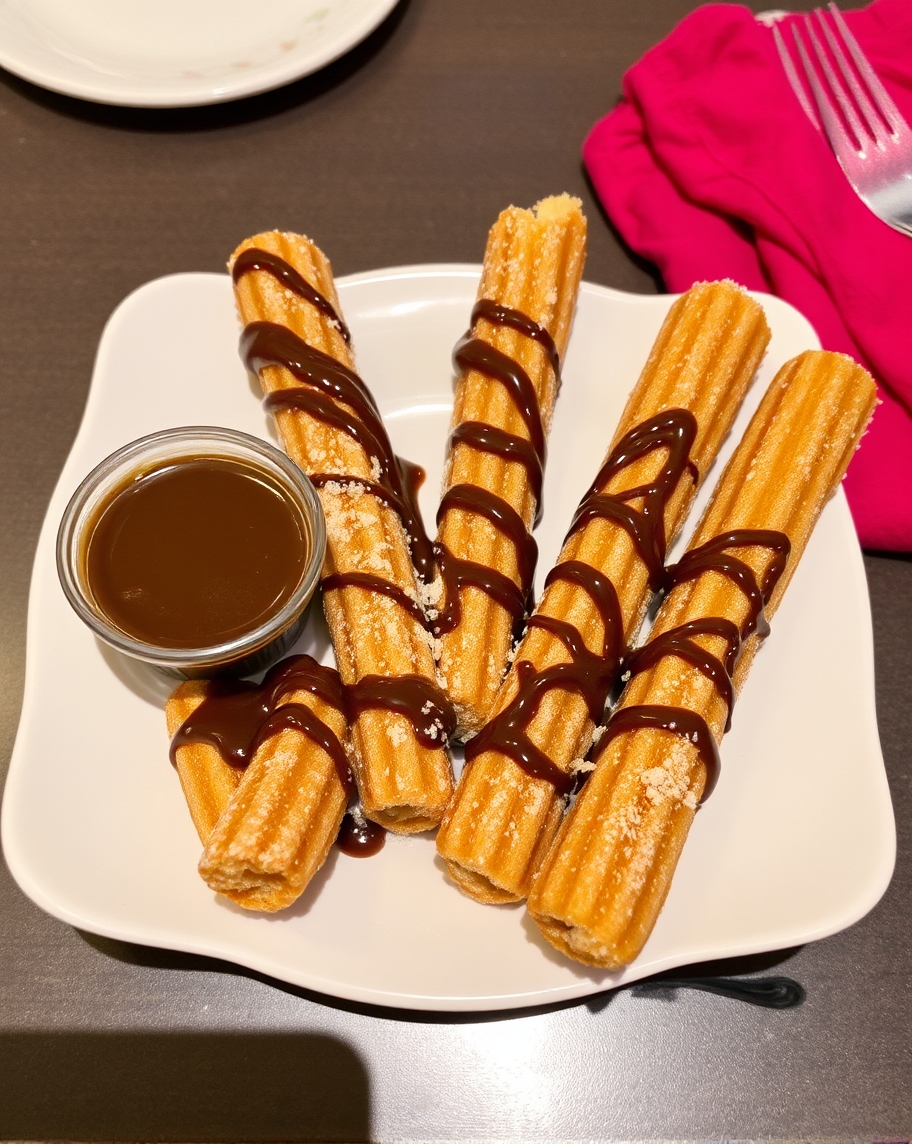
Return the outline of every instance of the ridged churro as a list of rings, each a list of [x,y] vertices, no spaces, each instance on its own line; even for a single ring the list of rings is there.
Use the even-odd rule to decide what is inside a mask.
[[[303,236],[271,232],[244,241],[229,262],[244,328],[241,345],[246,364],[259,374],[268,407],[274,412],[285,449],[317,485],[326,517],[328,546],[323,579],[323,601],[341,675],[347,687],[352,719],[353,765],[365,815],[388,828],[404,834],[431,828],[439,822],[452,791],[452,774],[445,744],[450,729],[448,705],[437,687],[432,642],[421,603],[423,588],[416,580],[412,558],[428,581],[432,575],[431,551],[415,507],[405,464],[395,457],[373,399],[354,371],[348,332],[342,321],[329,263],[316,246]]]
[[[167,731],[172,743],[172,757],[191,816],[202,843],[206,845],[214,827],[234,793],[240,780],[240,771],[224,759],[217,746],[202,740],[188,740],[181,744],[173,742],[180,729],[201,705],[213,687],[205,680],[193,680],[181,684],[168,698],[165,708]]]
[[[810,351],[788,363],[778,373],[725,472],[683,560],[669,571],[670,592],[659,611],[650,640],[627,661],[633,676],[594,753],[595,767],[535,878],[528,907],[547,940],[572,958],[597,966],[616,969],[632,961],[644,946],[668,893],[675,867],[700,801],[714,780],[718,765],[717,749],[757,648],[780,601],[823,506],[838,486],[876,403],[874,382],[860,366],[842,355]]]
[[[443,592],[433,629],[440,638],[439,668],[462,732],[479,730],[489,715],[506,671],[516,626],[525,617],[537,552],[530,532],[540,508],[545,443],[560,382],[560,364],[565,352],[585,258],[586,224],[580,201],[565,194],[544,199],[530,210],[511,207],[501,213],[488,236],[481,282],[468,333],[457,345],[453,357],[459,373],[438,523],[437,552]]]
[[[323,863],[338,833],[353,786],[345,746],[349,737],[339,674],[301,655],[280,665],[280,676],[270,673],[265,684],[271,702],[261,703],[261,721],[250,746],[249,764],[232,798],[213,829],[199,864],[199,873],[211,888],[250,910],[274,911],[287,907],[297,899]]]
[[[471,897],[493,903],[521,900],[564,815],[565,799],[619,671],[620,659],[638,629],[651,593],[660,586],[666,546],[675,537],[695,494],[730,426],[769,341],[769,330],[760,306],[732,282],[699,284],[673,304],[623,414],[605,464],[580,507],[496,702],[494,719],[466,747],[467,764],[436,841],[451,878]]]

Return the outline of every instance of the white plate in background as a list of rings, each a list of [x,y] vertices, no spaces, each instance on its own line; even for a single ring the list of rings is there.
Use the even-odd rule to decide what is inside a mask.
[[[49,507],[38,547],[31,586],[24,703],[2,809],[3,852],[18,884],[43,909],[74,926],[112,938],[224,958],[296,985],[355,1001],[427,1010],[493,1010],[571,1000],[687,963],[783,948],[826,936],[851,924],[873,907],[887,886],[894,862],[895,828],[876,726],[870,615],[860,551],[842,491],[826,508],[751,673],[723,747],[719,785],[696,819],[664,910],[641,956],[621,974],[590,970],[562,958],[542,940],[520,906],[489,908],[465,898],[447,881],[429,836],[388,839],[383,852],[368,860],[334,853],[297,905],[275,916],[254,916],[216,897],[195,873],[200,847],[169,758],[162,706],[169,686],[148,671],[103,649],[66,604],[54,568],[54,539],[66,501],[89,468],[128,440],[172,425],[213,423],[271,438],[272,430],[237,354],[238,326],[228,276],[186,273],[148,283],[119,305],[102,335],[85,416]],[[451,349],[466,325],[480,275],[478,266],[428,266],[376,271],[339,280],[339,295],[357,347],[359,369],[378,399],[397,451],[426,467],[421,508],[433,523],[452,396]],[[553,562],[573,510],[596,473],[621,411],[671,300],[583,285],[549,446],[537,587]],[[721,459],[729,454],[773,373],[785,360],[817,343],[809,324],[784,302],[763,296],[774,340]],[[332,662],[324,627],[312,619],[299,647]],[[683,534],[691,529],[720,469],[718,462]]]
[[[0,66],[35,84],[89,101],[139,107],[174,107],[218,103],[272,89],[314,72],[345,53],[369,34],[393,8],[398,0],[0,0]]]

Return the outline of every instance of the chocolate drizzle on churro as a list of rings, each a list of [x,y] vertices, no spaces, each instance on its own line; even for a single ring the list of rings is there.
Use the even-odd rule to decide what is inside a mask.
[[[464,509],[482,516],[507,537],[514,544],[520,585],[516,585],[509,577],[488,566],[454,556],[442,543],[435,546],[438,569],[444,582],[446,604],[432,623],[436,635],[454,630],[461,620],[460,590],[466,586],[479,588],[501,605],[512,617],[514,624],[518,624],[525,615],[529,602],[528,597],[537,558],[537,546],[517,512],[502,498],[478,486],[461,484],[450,488],[442,500],[437,515],[438,524],[450,508]]]
[[[309,655],[288,657],[269,670],[261,684],[232,680],[209,681],[206,698],[180,727],[172,739],[169,755],[174,765],[179,747],[193,743],[205,743],[214,747],[225,761],[236,768],[246,768],[261,745],[288,727],[300,731],[330,756],[347,799],[355,796],[355,787],[345,750],[333,730],[306,705],[299,703],[282,703],[283,697],[297,691],[308,691],[342,713],[346,712],[346,691],[336,670],[316,663]],[[348,854],[367,857],[382,849],[385,833],[382,827],[365,819],[350,809],[343,822],[337,842],[339,849]]]
[[[465,443],[481,452],[486,452],[523,465],[527,473],[531,492],[536,502],[535,523],[539,522],[542,507],[543,463],[530,441],[483,422],[465,421],[456,426],[450,435],[449,444],[451,450],[457,443]]]
[[[704,719],[697,713],[685,708],[660,705],[640,705],[620,709],[611,718],[599,742],[598,758],[610,742],[622,733],[648,728],[664,730],[682,737],[696,747],[706,768],[707,775],[702,800],[709,796],[718,778],[720,763],[716,741]]]
[[[417,739],[429,748],[443,747],[455,729],[456,723],[453,707],[435,684],[424,676],[412,675],[391,677],[376,675],[368,675],[345,687],[345,701],[349,721],[354,722],[363,711],[380,708],[400,714],[411,720]]]
[[[470,329],[457,343],[453,353],[454,364],[459,371],[475,370],[500,383],[507,389],[514,405],[525,423],[532,445],[543,464],[545,456],[545,437],[538,400],[532,380],[520,364],[473,333],[477,321],[482,319],[494,325],[507,326],[538,342],[544,349],[555,375],[556,383],[560,387],[560,360],[554,341],[546,329],[521,312],[488,299],[480,299],[473,308],[470,321]]]
[[[712,682],[727,706],[726,733],[730,729],[734,699],[733,673],[745,641],[755,632],[762,640],[770,632],[764,609],[786,566],[791,547],[788,537],[780,532],[771,530],[741,529],[723,534],[686,553],[681,561],[667,569],[666,580],[669,590],[677,584],[693,580],[705,572],[713,572],[726,577],[744,593],[749,605],[747,616],[740,627],[724,617],[708,617],[686,623],[659,634],[629,656],[624,664],[632,677],[653,666],[666,656],[675,656],[688,662]],[[707,774],[702,800],[707,798],[716,784],[719,772],[719,756],[716,742],[703,717],[685,707],[646,706],[621,707],[610,719],[592,760],[596,763],[611,741],[621,733],[645,727],[659,728],[683,737],[696,746],[706,767]],[[760,585],[751,567],[730,553],[728,549],[753,546],[769,548],[774,554]],[[727,643],[723,659],[712,654],[694,640],[700,636],[719,637]]]
[[[742,645],[741,632],[732,621],[719,617],[711,617],[689,622],[662,633],[631,653],[623,665],[631,678],[653,666],[666,655],[673,655],[685,660],[712,681],[728,709],[725,731],[730,729],[734,697],[733,674]],[[717,657],[695,642],[694,636],[718,636],[726,641],[724,660]]]
[[[542,614],[531,617],[528,625],[548,631],[562,641],[571,658],[570,662],[557,664],[537,672],[529,661],[519,661],[515,667],[519,681],[518,691],[512,702],[466,744],[466,761],[488,750],[499,751],[512,759],[531,777],[546,779],[560,795],[570,794],[575,782],[575,775],[563,772],[529,737],[527,730],[545,694],[556,687],[579,694],[585,703],[592,721],[599,722],[607,695],[620,669],[620,649],[623,644],[623,632],[617,595],[609,579],[582,561],[566,561],[556,566],[548,576],[546,587],[559,580],[572,582],[588,593],[602,621],[604,630],[602,649],[591,653],[574,625]]]
[[[402,588],[390,581],[369,573],[349,572],[329,574],[322,579],[321,586],[324,592],[349,587],[358,587],[387,597],[393,600],[419,624],[425,626],[427,621],[423,610],[418,602],[410,597]]]
[[[308,709],[299,704],[281,704],[282,698],[295,691],[308,691],[341,712],[345,711],[343,688],[338,671],[318,664],[308,655],[296,655],[283,660],[268,671],[261,684],[234,680],[213,680],[208,683],[206,698],[180,727],[172,739],[170,751],[171,762],[175,763],[177,750],[184,745],[200,742],[213,746],[227,763],[238,768],[246,768],[259,745],[286,726],[295,726],[324,748],[333,760],[341,783],[349,794],[352,790],[352,779],[345,751],[335,734]],[[301,709],[309,713],[295,722]]]
[[[253,271],[264,271],[270,274],[284,286],[315,307],[337,327],[346,344],[351,344],[351,333],[341,317],[327,298],[314,287],[292,266],[279,256],[259,248],[252,247],[243,251],[237,256],[231,269],[232,279],[235,284],[246,274]]]
[[[603,624],[603,646],[599,653],[590,652],[576,628],[563,621],[536,613],[527,626],[545,629],[562,640],[572,660],[536,672],[527,660],[515,664],[520,686],[513,701],[466,745],[467,761],[490,749],[508,756],[531,776],[548,780],[559,794],[569,794],[575,783],[575,776],[562,771],[532,742],[527,730],[545,694],[556,688],[578,693],[583,699],[593,723],[600,720],[609,691],[618,676],[625,649],[620,605],[612,580],[582,561],[568,560],[557,564],[547,578],[546,587],[558,581],[570,582],[585,590],[591,599]],[[655,588],[662,584],[665,550],[664,512],[666,503],[686,471],[697,480],[697,471],[689,456],[696,433],[696,420],[687,410],[667,410],[633,428],[614,447],[576,513],[567,538],[583,528],[591,519],[602,518],[618,524],[628,532]],[[616,494],[601,492],[623,469],[656,449],[667,449],[667,455],[656,477],[648,483]],[[642,500],[641,509],[630,508],[629,501]]]
[[[422,578],[428,580],[432,574],[432,549],[422,524],[416,501],[418,467],[395,456],[374,400],[358,375],[330,356],[310,346],[288,328],[269,322],[253,322],[246,326],[241,336],[240,352],[247,368],[256,371],[272,366],[283,367],[304,384],[272,391],[265,396],[264,405],[268,410],[299,409],[353,438],[377,464],[380,472],[379,482],[364,481],[347,475],[319,474],[322,485],[334,480],[342,485],[361,485],[372,492],[378,483],[386,495],[382,499],[399,514],[410,544],[413,560]]]
[[[501,497],[481,487],[469,484],[459,484],[450,487],[442,501],[437,514],[437,523],[440,523],[446,511],[452,508],[467,510],[481,516],[514,544],[519,579],[523,587],[531,583],[537,559],[537,544],[528,532],[520,515]]]
[[[480,299],[472,309],[470,328],[453,350],[454,366],[461,371],[474,370],[503,385],[527,428],[528,440],[477,420],[460,423],[452,432],[449,443],[450,451],[458,442],[524,465],[536,503],[535,522],[540,518],[542,479],[546,451],[545,436],[537,395],[531,379],[519,363],[474,334],[474,325],[480,320],[514,329],[541,345],[553,370],[558,390],[561,384],[559,352],[548,330],[521,312],[489,299]],[[436,519],[439,525],[450,508],[467,510],[483,517],[511,541],[515,549],[519,586],[503,574],[472,561],[457,557],[439,542],[435,547],[438,569],[444,584],[445,605],[432,624],[437,635],[453,631],[461,621],[460,592],[465,585],[481,589],[503,607],[517,625],[528,609],[538,549],[520,516],[503,497],[473,485],[460,484],[450,487],[442,498]]]
[[[594,519],[609,520],[627,530],[641,561],[647,567],[650,587],[655,591],[663,586],[666,545],[664,518],[665,506],[684,473],[688,472],[696,485],[700,476],[689,456],[698,430],[693,413],[682,409],[666,410],[631,429],[613,449],[577,510],[567,535],[567,540]],[[667,448],[667,455],[658,474],[647,483],[614,494],[601,491],[623,470],[646,455],[660,448]],[[630,502],[642,500],[640,509],[633,508]]]
[[[769,635],[769,625],[765,616],[764,608],[785,568],[791,548],[791,543],[785,534],[774,530],[738,529],[718,536],[698,547],[687,551],[679,562],[667,569],[667,588],[695,579],[704,572],[710,571],[723,575],[736,584],[744,592],[749,604],[749,614],[741,628],[741,641],[746,640],[755,630],[762,639]],[[762,586],[758,584],[753,571],[748,564],[729,553],[728,549],[754,546],[768,548],[775,554],[765,574]]]

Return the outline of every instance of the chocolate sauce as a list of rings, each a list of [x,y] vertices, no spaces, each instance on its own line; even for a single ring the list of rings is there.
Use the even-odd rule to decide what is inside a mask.
[[[234,262],[232,269],[232,279],[235,284],[246,274],[252,271],[261,271],[268,272],[284,286],[315,307],[337,327],[345,342],[350,345],[351,337],[349,329],[328,299],[301,276],[297,270],[278,255],[258,248],[249,248],[241,253]]]
[[[546,581],[546,588],[557,581],[571,582],[587,592],[602,621],[604,632],[601,654],[590,653],[576,627],[545,615],[532,615],[527,626],[545,629],[563,641],[571,660],[536,672],[527,660],[515,664],[520,686],[514,700],[465,746],[467,761],[490,749],[507,755],[532,777],[547,779],[561,796],[571,793],[577,783],[575,777],[560,770],[532,741],[527,730],[544,696],[556,687],[580,694],[594,723],[600,720],[610,691],[618,677],[625,652],[622,615],[615,587],[609,578],[583,562],[569,559],[554,566]],[[682,409],[667,410],[631,429],[614,447],[577,511],[568,533],[568,538],[593,519],[611,519],[627,530],[648,572],[650,585],[656,590],[663,583],[665,548],[664,511],[669,498],[686,472],[696,481],[698,474],[689,454],[698,429],[693,415]],[[659,473],[648,483],[613,495],[600,491],[629,465],[662,447],[668,451]],[[627,501],[642,500],[642,507],[634,510]]]
[[[341,712],[345,710],[343,687],[337,670],[317,664],[309,655],[290,656],[272,667],[259,685],[247,681],[217,680],[209,682],[206,698],[184,722],[173,737],[170,750],[171,762],[175,763],[178,747],[197,742],[213,746],[228,764],[246,769],[257,747],[268,737],[262,733],[264,726],[269,725],[273,734],[281,729],[282,723],[270,724],[269,720],[289,706],[296,712],[300,705],[280,705],[283,697],[295,691],[308,691]],[[330,728],[318,720],[322,731],[311,725],[299,727],[330,754],[345,790],[351,792],[352,782],[348,762],[343,748]]]
[[[354,723],[362,712],[372,709],[384,709],[403,715],[412,722],[416,738],[431,749],[443,747],[456,728],[455,712],[451,704],[433,682],[425,677],[417,675],[394,676],[367,675],[345,688],[346,711],[350,722]]]
[[[349,812],[344,816],[335,844],[341,852],[351,857],[364,858],[377,854],[384,846],[387,831],[378,824],[360,815]]]
[[[528,532],[520,515],[502,498],[481,487],[469,484],[458,484],[450,487],[442,498],[437,514],[438,525],[448,510],[454,508],[470,511],[484,518],[511,541],[515,549],[519,580],[522,586],[531,585],[537,560],[537,544]]]
[[[707,617],[689,622],[658,635],[628,657],[626,664],[632,677],[654,665],[667,655],[684,659],[712,681],[728,709],[725,732],[730,729],[734,700],[733,673],[745,641],[755,632],[762,640],[770,632],[764,609],[786,566],[791,547],[788,536],[773,530],[741,529],[728,532],[686,552],[682,560],[667,570],[666,583],[671,587],[692,580],[709,571],[726,577],[744,593],[749,605],[748,615],[740,627],[724,617]],[[696,746],[708,771],[702,801],[709,796],[718,778],[719,756],[715,739],[700,715],[684,708],[645,705],[619,708],[612,716],[593,756],[596,763],[611,741],[623,732],[645,727],[658,727],[684,737]],[[760,586],[751,567],[728,552],[731,547],[768,547],[774,554]],[[708,652],[693,640],[700,635],[718,636],[727,641],[724,661]]]
[[[698,714],[688,709],[673,706],[657,705],[643,705],[620,708],[609,721],[599,742],[594,761],[598,760],[610,742],[621,734],[646,728],[653,728],[669,731],[686,739],[695,746],[706,768],[707,775],[702,800],[707,798],[716,784],[720,769],[718,748],[714,737],[703,718]]]
[[[240,346],[241,355],[248,369],[258,371],[270,366],[284,367],[304,384],[274,391],[266,395],[263,405],[270,410],[298,408],[353,438],[378,465],[380,470],[379,484],[391,494],[388,502],[399,512],[410,544],[413,560],[422,578],[427,582],[433,575],[432,547],[422,524],[416,498],[418,467],[395,457],[375,402],[359,376],[330,356],[308,345],[290,329],[270,322],[252,322],[243,330]],[[341,484],[367,484],[349,475],[322,474],[324,483],[333,478]]]
[[[622,438],[611,452],[576,512],[567,535],[567,540],[594,519],[610,520],[624,528],[631,537],[638,556],[647,568],[650,587],[655,591],[664,585],[666,542],[664,518],[666,504],[686,471],[696,484],[700,474],[689,456],[698,430],[693,413],[682,409],[669,409],[634,427]],[[669,451],[660,470],[648,483],[616,493],[603,492],[610,481],[631,464],[661,447]],[[643,500],[641,509],[631,508],[630,501]]]
[[[249,463],[221,456],[192,456],[166,461],[133,476],[111,494],[96,511],[83,557],[86,577],[96,603],[114,625],[133,638],[163,648],[212,648],[255,630],[282,609],[300,585],[311,557],[310,530],[300,511],[283,487],[263,469]]]
[[[473,308],[470,329],[456,345],[453,356],[454,364],[459,371],[475,370],[503,385],[525,424],[530,439],[523,438],[482,422],[461,422],[450,435],[449,449],[459,442],[525,466],[536,503],[535,522],[540,518],[545,445],[544,429],[534,385],[525,370],[514,360],[472,333],[478,320],[511,328],[542,345],[560,388],[560,361],[556,345],[546,329],[521,312],[489,299],[480,299]],[[443,581],[445,604],[432,624],[435,635],[453,631],[462,620],[460,592],[466,585],[482,590],[509,613],[516,627],[528,611],[538,549],[518,512],[500,495],[473,485],[461,484],[450,487],[443,497],[436,517],[439,525],[450,508],[460,508],[481,515],[510,540],[515,548],[519,585],[497,571],[453,554],[443,543],[435,546],[438,570]]]
[[[296,655],[276,664],[258,685],[250,682],[217,680],[209,683],[207,696],[182,725],[172,739],[170,755],[173,764],[179,747],[197,742],[212,745],[229,765],[244,769],[265,741],[288,727],[299,730],[329,755],[348,799],[354,798],[355,788],[345,750],[332,729],[307,706],[299,703],[282,703],[283,698],[295,691],[308,691],[343,713],[346,709],[345,691],[337,670],[317,664],[309,655]],[[336,845],[348,855],[367,858],[378,852],[384,844],[385,830],[349,809],[343,820]]]

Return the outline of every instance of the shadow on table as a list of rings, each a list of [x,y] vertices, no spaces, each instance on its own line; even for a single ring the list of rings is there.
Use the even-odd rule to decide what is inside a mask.
[[[704,992],[713,992],[735,999],[763,1005],[764,1001],[745,995],[736,988],[706,988],[706,981],[727,981],[743,977],[745,984],[762,979],[756,976],[784,963],[797,953],[800,947],[754,955],[686,966],[588,997],[544,1005],[495,1011],[449,1012],[414,1010],[365,1004],[332,997],[283,982],[242,966],[214,958],[143,946],[105,938],[82,931],[76,931],[85,942],[100,952],[125,963],[148,968],[186,972],[207,972],[249,978],[306,1001],[374,1018],[429,1024],[461,1024],[502,1021],[554,1012],[583,1005],[593,1014],[600,1012],[623,992],[674,1002],[680,990],[693,989]],[[789,1008],[803,1000],[804,991],[795,983],[797,998],[789,1004],[767,1003],[769,1008]]]
[[[27,1034],[0,1036],[0,1139],[39,1140],[275,1140],[364,1141],[370,1139],[368,1080],[363,1065],[349,1047],[329,1037],[317,1035],[113,1034]]]
[[[237,125],[270,117],[311,101],[331,91],[346,81],[374,58],[394,35],[408,11],[411,0],[400,0],[394,9],[372,33],[341,57],[312,74],[273,90],[227,102],[186,108],[135,108],[93,103],[42,88],[0,69],[0,82],[33,102],[59,114],[106,126],[133,131],[166,132],[192,132]]]

